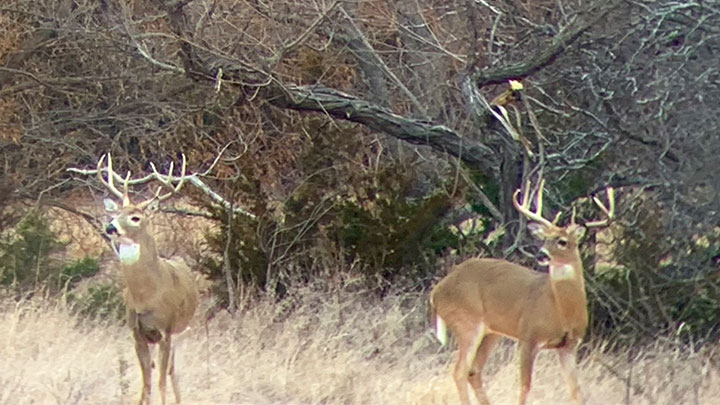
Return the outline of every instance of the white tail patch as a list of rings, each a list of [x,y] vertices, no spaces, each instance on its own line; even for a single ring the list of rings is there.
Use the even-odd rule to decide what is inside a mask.
[[[447,345],[448,339],[448,335],[447,326],[444,320],[438,315],[436,315],[435,320],[435,333],[436,337],[440,343],[443,347]]]

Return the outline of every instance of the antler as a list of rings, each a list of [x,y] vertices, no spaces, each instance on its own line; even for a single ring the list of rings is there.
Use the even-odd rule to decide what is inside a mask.
[[[143,209],[155,200],[162,201],[168,198],[180,190],[183,185],[186,178],[186,159],[184,153],[182,155],[182,163],[180,177],[173,177],[174,162],[171,162],[167,175],[163,175],[158,172],[153,162],[149,162],[153,173],[153,177],[164,186],[171,190],[167,194],[160,195],[163,186],[159,186],[154,196],[151,198],[136,205],[141,209]],[[175,181],[178,181],[177,185],[171,184]]]
[[[513,202],[516,209],[530,219],[539,223],[547,227],[557,227],[557,223],[561,215],[559,211],[552,222],[546,219],[542,215],[542,197],[544,186],[544,179],[541,179],[536,196],[535,203],[535,212],[531,211],[530,207],[532,198],[530,195],[531,184],[529,180],[526,182],[525,193],[522,197],[523,201],[521,204],[518,200],[518,195],[522,192],[518,188],[513,195]]]
[[[593,200],[605,215],[605,219],[588,222],[583,225],[587,228],[603,226],[607,225],[614,215],[615,207],[615,200],[614,189],[610,186],[606,191],[607,196],[608,200],[609,208],[604,205],[597,196],[593,196]]]
[[[109,153],[102,156],[98,162],[97,167],[97,175],[102,184],[104,184],[112,194],[121,199],[124,207],[130,204],[128,193],[128,182],[131,174],[129,171],[125,177],[124,182],[124,188],[123,192],[119,191],[114,184],[114,177],[116,176],[122,178],[121,176],[113,171],[110,153]],[[107,173],[107,182],[103,176],[103,170],[102,166],[107,156],[107,165],[105,170]]]

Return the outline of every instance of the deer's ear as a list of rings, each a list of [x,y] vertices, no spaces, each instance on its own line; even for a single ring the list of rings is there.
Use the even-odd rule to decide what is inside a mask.
[[[115,201],[109,198],[106,198],[102,201],[104,202],[105,210],[112,213],[119,211],[119,207]]]
[[[584,236],[586,232],[586,227],[581,225],[577,225],[574,229],[571,230],[572,235],[575,237],[577,241],[580,241]]]
[[[545,240],[547,236],[543,226],[542,224],[535,222],[530,222],[527,226],[529,231],[533,236],[534,237],[539,240]]]
[[[152,213],[158,210],[159,208],[159,202],[156,198],[156,200],[152,201],[145,209],[147,212]]]

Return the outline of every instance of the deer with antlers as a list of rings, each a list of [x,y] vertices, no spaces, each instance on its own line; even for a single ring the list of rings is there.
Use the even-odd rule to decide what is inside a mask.
[[[102,184],[121,201],[121,205],[109,197],[104,200],[105,209],[113,219],[104,227],[119,261],[120,272],[125,285],[124,297],[127,310],[127,321],[132,330],[136,352],[142,371],[143,385],[139,404],[150,404],[152,362],[149,344],[159,344],[159,389],[162,403],[166,404],[166,377],[170,375],[176,402],[181,402],[174,359],[174,349],[171,344],[172,336],[186,329],[196,309],[198,302],[198,292],[189,267],[181,260],[172,260],[159,257],[148,216],[157,204],[179,191],[185,179],[186,162],[184,154],[180,177],[174,177],[172,162],[167,176],[160,174],[151,162],[152,173],[146,180],[157,180],[161,185],[150,199],[135,204],[131,203],[128,193],[130,172],[123,178],[113,170],[110,154],[101,157],[97,164],[97,175]],[[115,187],[115,180],[122,180],[124,185],[122,192]],[[161,195],[163,186],[171,191]],[[107,166],[103,166],[107,157]]]
[[[444,346],[447,342],[447,331],[451,331],[458,345],[459,355],[453,374],[462,405],[470,405],[470,387],[481,404],[490,404],[482,384],[482,372],[486,361],[495,345],[503,336],[518,341],[520,361],[520,405],[525,404],[530,390],[533,364],[538,351],[544,349],[555,349],[572,398],[577,403],[583,403],[576,375],[576,349],[584,335],[588,322],[586,294],[582,263],[578,246],[587,228],[606,225],[614,214],[614,193],[612,188],[607,188],[608,208],[596,197],[592,198],[605,215],[603,220],[588,222],[583,225],[576,224],[574,209],[570,224],[564,227],[558,226],[560,212],[552,222],[542,217],[542,194],[544,183],[541,179],[536,196],[535,211],[531,211],[530,182],[527,183],[522,203],[518,201],[519,189],[513,194],[513,202],[516,209],[532,221],[528,226],[532,235],[543,242],[541,251],[547,258],[540,263],[549,265],[549,273],[541,273],[505,260],[485,258],[472,258],[458,265],[433,288],[430,297],[437,337]]]

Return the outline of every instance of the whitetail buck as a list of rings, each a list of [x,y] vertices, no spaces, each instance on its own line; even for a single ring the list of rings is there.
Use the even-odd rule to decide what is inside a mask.
[[[129,171],[124,180],[124,189],[121,193],[114,185],[115,178],[122,178],[113,171],[111,158],[108,153],[99,160],[97,166],[97,176],[113,195],[123,201],[121,206],[109,198],[104,200],[105,208],[112,218],[105,228],[120,262],[120,273],[125,285],[124,297],[127,309],[127,321],[132,330],[136,351],[142,371],[143,385],[139,404],[150,404],[152,359],[149,345],[159,343],[159,387],[162,403],[166,404],[166,378],[170,373],[176,402],[181,402],[174,360],[174,349],[171,344],[172,335],[177,334],[186,329],[197,307],[198,293],[190,268],[181,260],[170,260],[159,257],[148,214],[154,209],[152,203],[166,199],[178,191],[183,184],[186,164],[184,154],[180,178],[173,177],[173,167],[171,163],[168,175],[161,175],[151,163],[154,178],[171,191],[161,195],[161,186],[152,198],[136,204],[131,203],[128,195]],[[107,155],[107,167],[102,167]],[[107,173],[107,180],[103,177],[103,172]]]
[[[482,382],[482,372],[487,359],[496,343],[504,336],[518,341],[520,360],[520,405],[525,404],[530,390],[533,362],[540,349],[557,349],[563,374],[573,400],[578,403],[583,402],[576,376],[576,349],[584,335],[588,322],[586,294],[582,264],[578,244],[588,227],[606,225],[614,214],[614,193],[612,189],[607,190],[609,209],[596,197],[595,202],[605,214],[605,219],[580,225],[576,224],[574,210],[570,225],[561,227],[556,224],[560,215],[552,222],[542,217],[542,191],[545,182],[541,181],[537,193],[535,213],[530,208],[530,183],[527,184],[522,203],[518,202],[519,189],[513,196],[513,203],[518,211],[533,221],[528,227],[533,236],[544,242],[541,250],[547,257],[543,264],[549,264],[549,273],[541,273],[505,260],[482,258],[472,258],[458,265],[434,287],[429,300],[433,309],[436,335],[444,346],[447,342],[447,330],[451,331],[458,345],[459,355],[453,374],[462,405],[470,404],[470,386],[474,391],[476,398],[483,404],[489,404]]]

